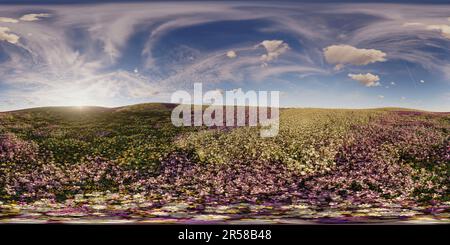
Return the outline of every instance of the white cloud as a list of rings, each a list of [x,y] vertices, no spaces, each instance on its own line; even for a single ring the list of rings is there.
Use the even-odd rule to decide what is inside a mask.
[[[384,95],[378,95],[379,100],[380,99],[384,99]]]
[[[231,50],[227,52],[226,55],[228,58],[236,58],[237,56],[236,52],[232,50]]]
[[[359,82],[367,87],[371,87],[378,86],[381,84],[377,81],[380,81],[379,76],[369,73],[365,73],[367,74],[348,74],[348,75],[350,78]]]
[[[397,84],[394,82],[390,82],[391,85],[395,86]]]
[[[18,23],[18,20],[12,18],[4,17],[0,17],[0,22],[7,23]]]
[[[20,37],[10,32],[10,29],[7,27],[0,27],[0,41],[5,41],[14,44],[18,43]]]
[[[448,39],[450,39],[450,25],[428,25],[427,28],[429,30],[433,30],[440,31],[442,36]]]
[[[41,19],[42,18],[50,17],[52,15],[45,13],[41,13],[37,14],[29,14],[23,15],[20,19],[20,20],[25,21],[36,21]]]
[[[385,61],[386,53],[379,50],[373,49],[359,49],[349,45],[332,45],[327,47],[323,50],[326,61],[331,64],[336,64],[335,69],[338,70],[344,66],[348,64],[355,65],[365,65],[376,62],[381,62]]]
[[[403,26],[408,27],[425,27],[425,29],[433,31],[439,31],[444,38],[450,39],[450,25],[442,24],[426,24],[418,22],[406,22],[408,23],[404,23]]]
[[[425,81],[424,80],[420,80],[420,83],[425,83]]]
[[[261,59],[265,64],[270,61],[277,58],[279,56],[289,50],[289,45],[283,41],[281,40],[266,40],[257,45],[258,46],[262,46],[266,49],[267,53],[268,54],[262,54]]]
[[[143,61],[154,60],[152,64],[139,66],[139,73],[146,76],[145,82],[152,84],[170,85],[177,89],[188,81],[201,81],[213,83],[250,81],[253,75],[254,79],[276,78],[288,71],[302,74],[317,73],[313,70],[305,70],[301,67],[323,68],[323,48],[328,46],[330,40],[343,33],[342,42],[352,46],[379,49],[388,54],[388,60],[401,60],[419,64],[429,71],[446,71],[450,78],[450,65],[438,52],[430,52],[424,47],[430,45],[444,52],[448,51],[446,44],[437,39],[439,32],[426,30],[424,26],[406,28],[401,25],[409,20],[431,24],[449,24],[443,16],[448,15],[448,9],[429,5],[418,8],[413,6],[359,5],[341,5],[325,6],[321,11],[338,15],[346,13],[368,15],[378,17],[359,23],[356,29],[352,25],[339,27],[327,21],[325,15],[314,16],[316,10],[313,6],[301,5],[292,8],[276,8],[275,12],[270,10],[273,6],[256,8],[251,11],[239,4],[199,4],[173,5],[165,3],[149,5],[135,3],[124,5],[111,4],[99,5],[75,5],[68,7],[47,5],[40,10],[59,17],[43,25],[29,23],[19,24],[15,27],[9,26],[20,39],[22,51],[18,52],[16,48],[8,48],[4,50],[10,58],[2,62],[0,66],[1,85],[14,83],[19,80],[34,85],[29,87],[32,91],[36,86],[44,91],[48,91],[46,86],[61,86],[61,90],[52,94],[56,97],[70,84],[81,81],[79,86],[88,85],[86,78],[90,76],[96,77],[111,68],[116,69],[114,57],[120,57],[135,31],[147,32],[148,40],[144,46],[150,51],[142,53]],[[260,69],[262,51],[269,59],[265,49],[255,50],[252,44],[247,51],[237,46],[238,59],[229,60],[224,55],[228,50],[222,50],[216,54],[206,51],[199,54],[194,61],[176,64],[170,67],[160,62],[158,52],[153,53],[166,35],[172,31],[190,26],[225,20],[268,20],[271,24],[262,31],[268,32],[281,32],[298,37],[302,49],[282,54],[282,63],[264,69]],[[29,12],[29,6],[2,6],[2,16],[14,16],[9,14]],[[75,39],[68,30],[78,28],[85,34]],[[159,72],[161,68],[171,69],[167,73]],[[41,98],[50,98],[42,91]],[[305,13],[301,18],[293,13]],[[320,21],[311,22],[311,17],[316,18]],[[23,95],[29,94],[28,90],[23,91]],[[133,85],[132,79],[126,79]],[[42,79],[35,78],[41,74]]]

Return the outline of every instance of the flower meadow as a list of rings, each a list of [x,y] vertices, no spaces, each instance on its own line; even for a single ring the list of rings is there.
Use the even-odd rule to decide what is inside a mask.
[[[364,222],[385,220],[414,219],[428,217],[445,222],[449,221],[450,151],[450,114],[396,109],[350,110],[304,109],[282,109],[280,113],[280,131],[278,136],[271,138],[261,138],[257,127],[210,128],[202,127],[173,127],[170,121],[171,104],[142,104],[120,108],[74,107],[39,108],[0,114],[0,219],[7,223],[25,219],[33,222],[53,220],[65,222],[88,220],[92,222],[103,220],[155,222],[235,222],[263,222],[293,223],[303,220],[327,222]]]

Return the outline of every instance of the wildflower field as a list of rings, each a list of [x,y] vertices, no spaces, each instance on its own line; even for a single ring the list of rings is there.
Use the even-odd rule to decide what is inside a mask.
[[[278,136],[271,138],[261,138],[257,127],[214,128],[198,127],[174,127],[170,120],[172,104],[141,104],[117,108],[85,107],[64,107],[40,108],[0,113],[0,222],[128,223],[132,222],[167,223],[300,223],[385,222],[450,222],[450,113],[436,113],[393,108],[364,110],[302,109],[281,109],[280,114],[280,130]]]

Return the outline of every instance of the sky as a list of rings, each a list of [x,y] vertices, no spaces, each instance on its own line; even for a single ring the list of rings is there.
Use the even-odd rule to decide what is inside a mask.
[[[389,1],[382,3],[365,3],[325,1],[320,3],[255,1],[239,2],[188,2],[148,2],[140,1],[124,3],[118,2],[72,1],[49,1],[38,4],[16,4],[12,1],[0,1],[0,111],[43,106],[70,106],[91,105],[112,107],[147,102],[170,102],[171,94],[178,90],[193,90],[193,83],[202,82],[204,90],[226,91],[241,88],[244,92],[250,90],[280,91],[280,106],[295,107],[352,108],[403,107],[437,111],[450,111],[450,4],[434,1],[439,4],[407,4],[403,1]]]

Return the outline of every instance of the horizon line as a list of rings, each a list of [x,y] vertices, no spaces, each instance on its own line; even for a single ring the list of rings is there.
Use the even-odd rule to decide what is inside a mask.
[[[37,109],[52,108],[93,108],[114,109],[133,106],[138,105],[152,104],[171,105],[181,105],[180,103],[160,102],[142,102],[144,103],[128,104],[117,106],[113,106],[91,105],[59,105],[43,106],[29,107],[10,110],[4,110],[6,111],[1,110],[0,113],[6,113],[17,112],[27,110]],[[277,108],[284,109],[319,109],[342,110],[371,110],[390,109],[409,110],[426,112],[437,113],[450,113],[450,111],[444,111],[430,110],[414,108],[393,106],[375,107],[359,107],[355,108],[343,107],[323,107],[301,106],[280,106]],[[242,105],[221,105],[226,107],[237,106],[245,106],[256,107],[258,106]],[[213,106],[215,105],[209,104],[202,104],[202,106]],[[194,106],[200,104],[191,103],[193,104],[184,104]],[[215,106],[220,106],[219,104]]]

